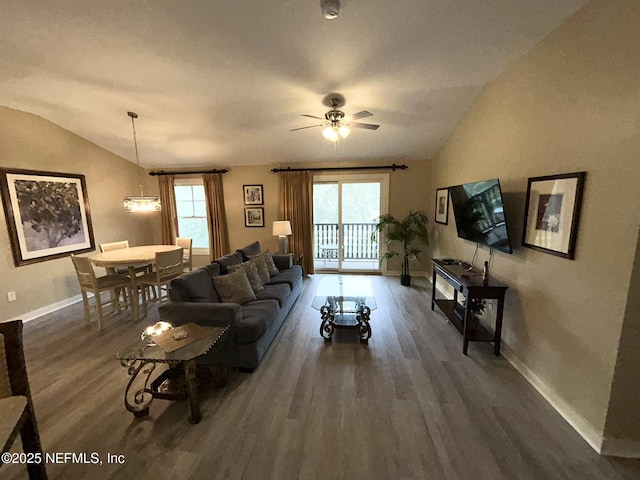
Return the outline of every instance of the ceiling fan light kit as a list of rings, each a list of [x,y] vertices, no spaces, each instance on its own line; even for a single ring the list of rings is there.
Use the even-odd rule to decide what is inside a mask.
[[[321,11],[324,17],[329,20],[337,18],[340,12],[340,0],[321,0]]]
[[[157,212],[161,211],[161,204],[158,196],[144,196],[140,174],[140,165],[138,152],[137,141],[135,126],[135,118],[138,118],[138,114],[134,112],[127,112],[127,115],[131,118],[132,124],[136,160],[138,168],[138,179],[140,192],[140,196],[124,196],[124,211],[127,213],[136,213]]]
[[[349,135],[350,131],[349,127],[343,126],[328,126],[323,129],[322,133],[324,137],[328,140],[335,142],[340,138],[345,139]]]
[[[337,109],[341,102],[341,98],[337,96],[330,99],[331,110],[325,113],[324,118],[312,115],[302,114],[302,116],[320,120],[326,120],[327,123],[292,129],[294,131],[317,127],[323,127],[322,134],[324,138],[335,143],[341,138],[344,139],[350,134],[352,128],[359,128],[373,130],[377,130],[380,125],[360,123],[352,121],[358,119],[368,117],[374,115],[367,111],[361,111],[354,114],[348,115]]]

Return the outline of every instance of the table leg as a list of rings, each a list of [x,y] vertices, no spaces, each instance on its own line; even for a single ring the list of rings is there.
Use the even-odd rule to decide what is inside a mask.
[[[470,308],[471,300],[470,296],[467,296],[464,316],[463,329],[463,354],[467,356],[468,346],[469,344],[468,331],[472,318],[472,313]]]
[[[147,360],[121,360],[121,365],[128,369],[128,373],[131,377],[125,390],[124,401],[126,409],[133,413],[135,418],[143,417],[149,414],[149,407],[153,400],[153,393],[149,386],[149,382],[151,375],[156,367],[155,361]]]
[[[432,312],[435,308],[435,304],[436,286],[436,269],[434,265],[432,273],[432,288],[431,307]]]
[[[335,318],[334,315],[334,311],[329,307],[325,305],[321,307],[320,311],[321,315],[320,335],[324,338],[325,342],[331,342],[335,329],[333,322]]]
[[[199,406],[197,394],[196,364],[194,359],[184,364],[184,370],[191,413],[189,420],[189,423],[194,424],[199,423],[202,417]]]
[[[128,268],[131,284],[131,299],[133,304],[132,307],[133,321],[139,321],[139,294],[137,286],[136,277],[135,267],[130,265]]]
[[[503,312],[504,304],[503,299],[498,299],[498,307],[496,317],[496,322],[494,336],[494,355],[499,357],[500,353],[501,333],[503,317]]]

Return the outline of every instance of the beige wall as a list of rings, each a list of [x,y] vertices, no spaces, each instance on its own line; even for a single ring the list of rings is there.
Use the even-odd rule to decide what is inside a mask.
[[[436,187],[499,177],[505,194],[506,212],[515,251],[514,255],[495,254],[491,273],[509,285],[503,339],[515,360],[581,433],[597,444],[603,435],[634,258],[640,217],[640,116],[640,49],[640,3],[636,1],[594,0],[551,34],[488,87],[459,124],[432,168]],[[568,260],[520,247],[527,177],[587,170],[587,177],[575,261]],[[458,239],[452,221],[448,227],[435,226],[433,255],[471,259],[474,245]],[[623,402],[640,410],[640,383],[622,382],[630,389]],[[637,365],[637,361],[618,363],[618,369]],[[640,430],[624,433],[640,439]],[[487,251],[483,251],[480,260],[486,259]]]
[[[126,239],[133,245],[152,243],[157,217],[142,217],[125,214],[122,209],[122,196],[138,194],[137,166],[37,116],[0,106],[0,166],[7,168],[17,168],[79,174],[85,175],[96,246],[103,242]],[[67,257],[18,267],[14,265],[3,211],[0,223],[0,270],[2,274],[0,280],[0,321],[21,316],[30,312],[45,308],[79,294],[79,290],[71,260]],[[16,291],[17,301],[7,302],[7,291]],[[154,189],[156,183],[150,182],[149,193]],[[143,182],[149,182],[148,175],[143,175]]]
[[[640,356],[638,349],[640,342],[640,232],[639,230],[634,265],[629,288],[619,349],[613,379],[611,395],[605,429],[605,450],[619,451],[619,440],[631,439],[640,442],[640,411],[638,397],[639,391],[638,387],[640,367]]]
[[[274,167],[282,168],[282,165],[259,165],[257,166],[240,166],[230,167],[229,172],[223,176],[223,186],[231,252],[256,240],[260,240],[262,248],[268,248],[274,251],[278,251],[278,240],[270,234],[272,221],[279,220],[279,175],[270,171]],[[390,212],[398,216],[404,216],[411,210],[428,209],[431,193],[431,161],[409,161],[404,163],[410,168],[393,172],[389,170],[366,171],[363,173],[382,172],[390,172],[389,193]],[[244,227],[243,184],[262,184],[264,189],[265,228]],[[288,164],[284,167],[299,168],[310,168],[343,167],[363,165],[388,165],[389,162],[376,160],[364,162],[306,163]],[[428,256],[426,252],[419,261],[411,266],[413,275],[424,274],[428,269]],[[209,261],[206,256],[195,256],[194,265],[203,265]],[[400,268],[399,263],[394,262],[388,267],[391,273],[399,272]],[[358,176],[358,172],[342,171],[338,173]],[[433,215],[428,211],[430,222]]]

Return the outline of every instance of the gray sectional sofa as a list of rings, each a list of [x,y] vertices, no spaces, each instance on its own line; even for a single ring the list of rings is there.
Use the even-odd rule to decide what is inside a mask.
[[[170,297],[172,302],[159,307],[160,318],[171,323],[175,326],[190,322],[205,326],[223,326],[230,325],[230,331],[224,346],[224,355],[227,365],[246,371],[251,371],[259,365],[302,290],[303,285],[302,270],[299,265],[293,265],[289,255],[273,255],[272,269],[267,278],[262,271],[263,281],[268,278],[249,300],[242,299],[240,303],[229,302],[228,279],[237,278],[246,290],[245,279],[248,275],[240,275],[236,273],[249,265],[242,265],[261,253],[259,241],[233,253],[217,259],[210,264],[182,275],[171,282]],[[203,356],[203,363],[207,363],[207,356]],[[273,270],[273,264],[277,267],[278,273]],[[253,265],[250,271],[255,273]],[[230,275],[224,279],[220,276]]]

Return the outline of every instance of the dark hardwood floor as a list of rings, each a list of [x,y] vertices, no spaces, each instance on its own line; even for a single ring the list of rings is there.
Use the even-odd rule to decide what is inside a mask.
[[[99,453],[103,465],[69,463],[47,464],[50,478],[57,479],[411,479],[534,479],[640,479],[640,460],[600,457],[504,359],[493,357],[491,344],[471,344],[468,358],[461,354],[461,337],[441,314],[430,311],[430,285],[426,279],[415,279],[412,288],[400,287],[398,278],[371,277],[378,305],[371,318],[373,335],[367,346],[358,342],[353,331],[338,331],[332,343],[325,343],[319,334],[319,312],[309,307],[322,274],[312,277],[263,361],[253,374],[232,371],[227,388],[210,387],[201,395],[202,422],[194,426],[187,423],[188,403],[154,400],[147,418],[137,419],[123,407],[123,393],[129,377],[114,356],[115,349],[140,333],[143,327],[158,320],[155,306],[147,319],[134,324],[124,315],[105,320],[102,334],[84,323],[81,303],[27,323],[24,332],[31,387],[44,449],[50,453]],[[0,479],[28,478],[24,466],[3,466]],[[107,453],[124,456],[125,464],[107,463]]]

